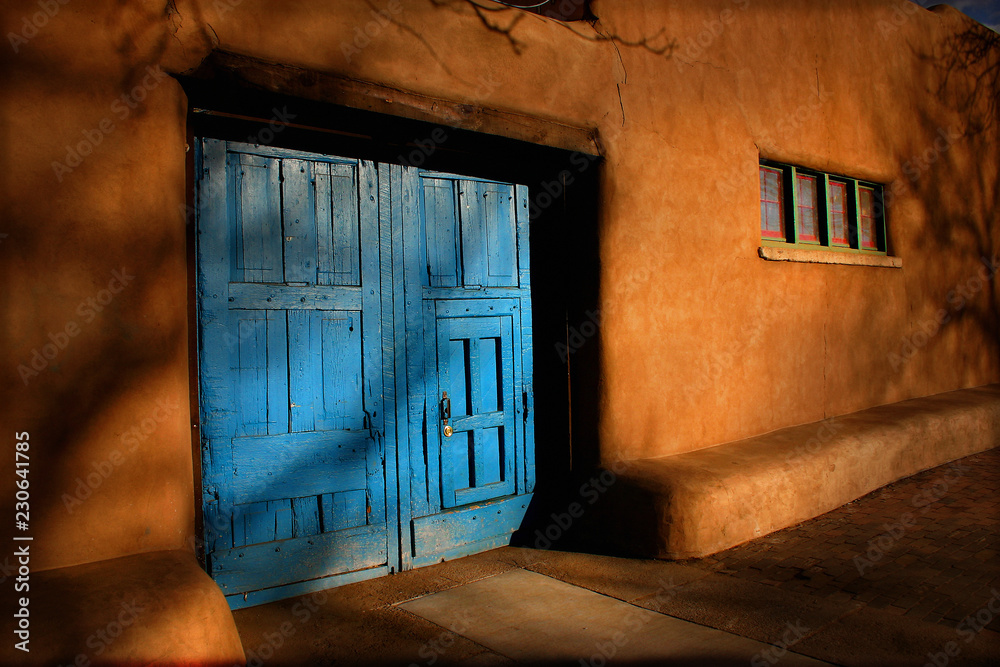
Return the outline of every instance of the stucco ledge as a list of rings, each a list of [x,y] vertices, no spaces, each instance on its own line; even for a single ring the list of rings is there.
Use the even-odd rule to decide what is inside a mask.
[[[856,253],[816,250],[811,250],[796,248],[782,248],[766,246],[760,246],[757,253],[763,260],[809,263],[832,264],[893,268],[902,268],[902,258],[893,256],[873,255]]]

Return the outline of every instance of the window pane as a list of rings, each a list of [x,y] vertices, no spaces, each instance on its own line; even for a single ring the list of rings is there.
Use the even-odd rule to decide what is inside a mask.
[[[819,224],[816,206],[817,194],[817,183],[814,177],[802,175],[797,175],[796,181],[797,189],[799,232],[799,241],[819,242]]]
[[[865,249],[876,250],[877,246],[874,211],[874,190],[866,187],[859,187],[859,210],[861,243],[861,248]]]
[[[849,244],[846,217],[846,209],[847,193],[846,184],[834,181],[830,181],[830,239],[831,243],[847,246]]]
[[[761,237],[786,240],[783,212],[783,199],[782,174],[780,170],[768,167],[760,166]]]

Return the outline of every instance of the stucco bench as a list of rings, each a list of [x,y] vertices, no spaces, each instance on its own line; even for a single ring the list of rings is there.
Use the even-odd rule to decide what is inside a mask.
[[[159,551],[30,574],[30,654],[15,649],[9,637],[0,650],[0,664],[87,666],[92,664],[137,665],[244,665],[245,657],[231,612],[221,591],[199,566],[192,553],[184,551]]]
[[[618,548],[637,555],[674,559],[706,556],[825,513],[903,477],[1000,445],[1000,384],[900,402],[679,455],[631,461],[615,465],[616,478],[601,503],[601,532]]]

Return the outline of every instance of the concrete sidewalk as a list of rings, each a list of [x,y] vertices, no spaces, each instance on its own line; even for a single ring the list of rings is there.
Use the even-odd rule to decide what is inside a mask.
[[[826,515],[704,560],[681,563],[509,547],[409,572],[235,612],[236,619],[250,665],[336,665],[567,664],[598,667],[608,664],[689,665],[1000,665],[1000,596],[995,595],[998,481],[999,449],[959,461],[960,477],[948,465],[899,482]],[[915,498],[938,498],[905,531],[889,530]],[[893,541],[881,540],[882,556],[870,565],[854,559],[887,532]]]

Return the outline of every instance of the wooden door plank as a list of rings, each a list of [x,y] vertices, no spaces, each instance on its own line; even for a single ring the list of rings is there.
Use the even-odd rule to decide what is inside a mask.
[[[503,394],[500,386],[504,378],[501,376],[503,365],[499,357],[498,342],[497,338],[475,338],[474,343],[478,350],[479,376],[481,387],[478,415],[491,414],[499,408],[502,415],[505,403],[507,412],[512,409],[508,397]],[[476,486],[502,481],[504,477],[501,467],[503,456],[503,433],[499,427],[484,427],[476,429],[477,444],[476,453],[477,458],[476,467],[477,472]]]
[[[292,537],[307,537],[321,533],[321,526],[319,508],[319,496],[309,496],[291,499],[292,513]]]
[[[417,168],[402,167],[403,219],[403,245],[399,249],[403,256],[403,295],[405,302],[405,337],[407,404],[407,436],[408,457],[399,459],[407,464],[401,471],[407,479],[400,486],[408,486],[409,504],[403,505],[403,492],[400,496],[401,510],[415,516],[429,514],[429,488],[427,482],[426,438],[427,406],[426,395],[424,305],[422,299],[422,290],[427,273],[426,236],[423,230],[423,202],[421,181]],[[412,543],[409,549],[403,549],[403,569],[412,567]],[[403,521],[405,539],[409,541],[409,521]]]
[[[416,555],[415,562],[427,565],[442,554],[452,556],[465,554],[454,551],[464,545],[477,543],[495,537],[500,537],[503,543],[508,543],[510,536],[520,525],[530,501],[531,496],[516,496],[476,506],[465,507],[413,520],[414,544]]]
[[[282,282],[281,254],[280,161],[236,152],[234,158],[237,162],[236,179],[237,189],[235,202],[237,206],[235,222],[238,228],[236,251],[237,280],[245,282]]]
[[[448,424],[453,426],[454,419],[469,416],[475,412],[469,385],[470,370],[468,349],[469,341],[456,335],[451,328],[461,320],[451,319],[444,324],[446,335],[442,343],[445,347],[439,369],[442,391],[447,388],[451,403],[451,418]],[[476,435],[473,431],[464,430],[447,437],[442,436],[440,449],[442,474],[441,479],[445,494],[444,507],[453,507],[456,503],[454,493],[456,489],[468,487],[474,483],[474,474]]]
[[[267,370],[266,384],[267,392],[267,433],[271,435],[289,433],[290,415],[289,408],[287,338],[287,314],[279,311],[268,311],[266,320]]]
[[[497,337],[478,337],[474,338],[479,351],[480,377],[481,386],[480,395],[480,403],[476,414],[483,414],[504,409],[503,397],[498,388],[501,368]]]
[[[484,254],[487,265],[486,286],[516,286],[518,281],[518,263],[514,209],[514,188],[506,184],[484,184],[482,205],[485,228],[485,245]]]
[[[318,362],[321,366],[321,390],[323,394],[322,407],[317,416],[317,430],[348,430],[361,431],[365,429],[363,392],[362,387],[362,315],[360,311],[322,313],[321,319],[321,355]]]
[[[387,361],[391,359],[391,387],[387,375],[384,389],[391,390],[392,400],[386,395],[386,434],[390,449],[394,442],[394,455],[386,455],[386,480],[393,493],[387,495],[387,511],[391,564],[394,569],[403,567],[402,556],[409,548],[409,531],[401,528],[409,523],[409,484],[408,465],[409,459],[407,411],[408,400],[407,385],[405,310],[405,287],[403,233],[404,198],[403,183],[403,167],[392,165],[380,169],[380,203],[380,230],[383,277],[382,288],[383,298],[383,356]]]
[[[455,186],[450,180],[424,178],[422,181],[425,237],[427,281],[431,287],[455,287],[461,284],[459,253],[459,218],[457,210]]]
[[[299,286],[274,284],[230,283],[230,307],[234,309],[265,310],[362,310],[362,293],[360,287],[348,286]]]
[[[483,409],[483,386],[482,371],[480,361],[480,338],[476,335],[469,336],[459,325],[451,336],[456,337],[460,336],[467,355],[467,376],[463,377],[463,384],[466,384],[469,395],[469,409],[466,414],[472,415],[480,413]],[[484,484],[486,479],[485,460],[483,449],[484,445],[484,440],[481,432],[473,430],[468,434],[471,439],[471,445],[470,450],[472,478],[468,486],[478,486]],[[463,319],[456,322],[464,323]]]
[[[390,521],[395,524],[391,533],[397,544],[399,569],[410,569],[410,539],[409,522],[412,515],[410,505],[409,444],[409,406],[406,326],[407,312],[406,304],[405,239],[405,218],[410,215],[412,194],[407,186],[406,167],[392,166],[390,170],[390,227],[392,250],[390,254],[391,264],[391,288],[383,285],[383,289],[391,289],[393,334],[392,339],[395,388],[394,419],[394,438],[396,449],[391,475],[387,470],[388,483],[395,482],[397,501],[395,511],[388,507]]]
[[[282,182],[284,259],[284,278],[281,282],[291,283],[298,282],[313,285],[317,282],[317,262],[316,211],[312,178],[312,166],[310,161],[287,159],[281,160]]]
[[[518,185],[515,189],[515,207],[516,221],[518,270],[519,286],[523,289],[530,289],[530,227],[529,191],[526,186]]]
[[[314,218],[315,222],[317,249],[316,266],[317,276],[316,283],[320,285],[343,284],[335,281],[335,263],[334,224],[337,216],[333,199],[330,169],[329,163],[313,162],[311,165],[313,181]]]
[[[286,499],[267,501],[245,504],[239,507],[239,512],[236,518],[234,540],[236,546],[244,546],[250,544],[286,539],[292,536],[292,521],[290,500]]]
[[[378,175],[375,163],[362,160],[359,164],[359,209],[363,314],[362,319],[363,371],[362,386],[365,410],[372,441],[367,451],[369,523],[384,525],[386,520],[386,505],[395,497],[385,479],[386,444],[382,370],[383,366],[381,327],[381,268],[379,226]],[[385,542],[382,546],[383,554],[390,546]]]
[[[501,327],[502,331],[499,341],[502,368],[499,378],[502,384],[503,412],[505,418],[503,430],[503,441],[497,445],[504,447],[501,456],[503,467],[503,474],[498,476],[508,483],[512,492],[515,488],[516,464],[516,458],[515,451],[520,444],[515,436],[517,428],[517,418],[515,388],[515,359],[514,346],[515,330],[513,324],[513,316],[501,318]]]
[[[424,424],[425,430],[424,453],[428,492],[428,510],[432,513],[441,510],[443,500],[441,488],[440,467],[440,424],[441,388],[447,386],[439,376],[439,355],[443,355],[447,352],[438,349],[439,336],[436,336],[435,301],[424,301],[423,316],[423,328],[425,337],[423,381],[425,385],[425,417]]]
[[[442,507],[450,507],[454,505],[455,476],[458,472],[456,461],[461,456],[453,450],[460,446],[457,440],[445,438],[442,429],[444,406],[448,405],[452,415],[466,415],[467,399],[465,389],[465,361],[464,348],[460,342],[453,343],[449,334],[450,320],[431,320],[431,327],[436,324],[437,338],[436,352],[437,362],[429,378],[428,394],[434,391],[428,426],[428,449],[440,453],[440,468],[428,466],[428,482],[435,485],[432,489],[439,492]],[[466,442],[467,434],[461,434],[462,442]],[[445,390],[449,395],[448,403],[444,399]]]
[[[519,298],[497,299],[476,298],[454,299],[449,299],[436,301],[436,310],[438,318],[483,318],[479,321],[485,321],[490,317],[495,317],[514,312],[518,307]],[[492,329],[485,328],[471,329],[468,331],[485,332],[484,336],[497,335],[495,322]],[[469,327],[481,326],[476,322],[469,322],[464,326]],[[491,325],[485,323],[484,327]],[[473,293],[478,296],[478,291]]]
[[[368,521],[367,508],[367,492],[364,488],[348,490],[322,496],[322,513],[324,525],[324,532],[343,530],[354,527],[367,525]]]
[[[530,223],[529,192],[527,186],[519,185],[515,187],[519,285],[525,292],[519,303],[520,322],[515,321],[519,325],[520,335],[515,338],[515,380],[522,385],[515,389],[515,398],[518,402],[518,413],[523,426],[516,431],[521,437],[521,445],[517,448],[519,475],[523,480],[523,490],[527,493],[533,492],[535,484],[535,442],[534,419],[532,311],[530,297]]]
[[[357,164],[358,160],[354,158],[349,158],[291,149],[283,147],[275,147],[243,142],[229,142],[231,149],[250,155],[254,155],[269,158],[281,159],[290,158],[330,164],[351,166]]]
[[[232,482],[229,496],[234,504],[258,501],[284,499],[308,495],[321,495],[338,491],[365,488],[367,469],[363,450],[358,456],[339,456],[337,452],[331,452],[322,458],[309,454],[295,453],[278,460],[269,460],[271,468],[237,468],[237,473]]]
[[[485,193],[485,184],[477,181],[459,181],[457,185],[460,205],[460,240],[462,252],[462,285],[467,288],[477,288],[487,285],[486,274],[487,270],[485,252],[486,245],[483,200]]]
[[[358,528],[325,533],[309,537],[288,539],[278,543],[270,542],[239,547],[216,553],[214,578],[225,593],[257,590],[286,583],[346,572],[384,564],[387,560],[385,527],[363,526]]]
[[[230,280],[231,246],[230,216],[232,179],[225,143],[217,140],[202,140],[199,147],[201,155],[198,177],[198,287],[199,345],[202,362],[200,366],[200,391],[203,408],[201,416],[202,496],[204,503],[204,538],[209,552],[232,546],[231,504],[225,500],[228,492],[228,475],[232,468],[231,449],[228,441],[236,432],[235,393],[229,380],[230,369],[234,363],[232,324],[233,317],[228,308],[228,284]],[[212,437],[223,438],[219,446],[212,446]]]
[[[200,335],[199,343],[205,363],[201,366],[201,392],[204,402],[212,407],[211,419],[204,420],[203,437],[211,437],[235,434],[235,397],[229,377],[235,355],[232,319],[228,305],[228,286],[230,281],[231,241],[229,220],[230,200],[227,194],[230,177],[225,143],[217,140],[203,140],[203,172],[199,181],[198,282]]]
[[[238,338],[236,349],[236,365],[233,369],[237,384],[238,427],[237,436],[267,434],[267,370],[266,313],[258,311],[242,311],[236,313]]]
[[[360,252],[358,211],[357,170],[354,166],[340,165],[332,165],[331,170],[331,178],[330,185],[333,215],[332,222],[333,259],[329,284],[340,285],[360,285]]]
[[[449,422],[456,431],[462,431],[491,428],[496,428],[504,425],[505,413],[502,411],[493,411],[473,415],[454,418]]]
[[[482,299],[493,299],[520,298],[527,293],[518,287],[489,287],[473,290],[462,288],[434,288],[424,286],[421,291],[424,299],[467,299],[471,298]]]
[[[396,356],[393,295],[392,228],[393,221],[392,182],[389,164],[378,164],[377,169],[378,184],[377,195],[377,208],[379,261],[380,329],[380,351],[383,362],[381,379],[382,387],[381,397],[385,409],[382,416],[384,437],[387,444],[396,442]],[[386,522],[388,530],[388,541],[394,552],[398,547],[398,520],[395,512],[398,495],[396,479],[395,450],[386,453],[383,462],[385,479],[384,502],[374,502],[370,522]]]
[[[316,401],[318,388],[322,380],[320,367],[315,362],[312,351],[313,342],[320,343],[318,337],[314,335],[313,326],[314,320],[313,311],[289,310],[287,314],[288,326],[288,342],[290,430],[294,432],[314,431],[316,427],[315,418]]]
[[[362,452],[368,447],[364,442],[372,436],[367,429],[352,430],[313,431],[309,432],[292,432],[285,434],[243,437],[233,440],[235,447],[243,452],[259,452],[261,456],[279,456],[283,451],[298,450],[321,451],[325,449],[347,449],[356,448]]]

